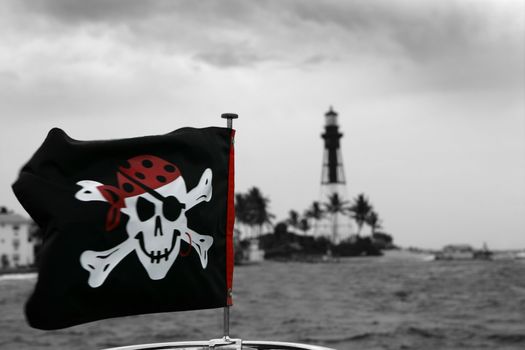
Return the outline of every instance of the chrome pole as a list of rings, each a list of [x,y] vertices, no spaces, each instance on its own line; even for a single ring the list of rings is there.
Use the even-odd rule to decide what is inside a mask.
[[[230,313],[230,306],[227,306],[223,308],[223,339],[227,341],[229,339],[230,333],[229,335]],[[239,115],[232,113],[223,113],[220,117],[227,120],[227,128],[232,130],[233,126],[233,119],[237,119]],[[232,292],[229,289],[227,292],[229,294]],[[228,294],[228,299],[230,296],[230,294],[229,296]]]
[[[230,306],[225,306],[223,309],[223,337],[226,339],[230,338],[229,337],[229,326]]]

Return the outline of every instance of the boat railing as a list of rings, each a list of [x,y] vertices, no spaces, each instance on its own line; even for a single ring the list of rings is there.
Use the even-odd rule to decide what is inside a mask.
[[[207,341],[168,342],[125,346],[105,349],[106,350],[169,350],[173,349],[184,350],[336,350],[320,346],[295,343],[291,342],[265,341],[247,341],[239,339],[225,338],[220,339],[214,339]]]

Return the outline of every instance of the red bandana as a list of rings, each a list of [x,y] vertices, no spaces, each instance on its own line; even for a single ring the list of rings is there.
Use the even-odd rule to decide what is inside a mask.
[[[155,156],[147,155],[141,155],[129,159],[123,166],[119,167],[117,174],[118,187],[107,185],[98,186],[97,188],[108,202],[111,206],[108,212],[106,223],[106,231],[110,231],[114,229],[119,225],[121,214],[120,210],[125,207],[125,198],[136,196],[145,193],[147,188],[155,190],[175,180],[181,175],[179,169],[173,164]]]

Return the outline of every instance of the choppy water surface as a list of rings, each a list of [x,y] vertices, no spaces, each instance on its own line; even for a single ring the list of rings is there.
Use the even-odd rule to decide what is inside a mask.
[[[232,336],[255,340],[259,339],[301,342],[319,344],[342,350],[349,349],[525,349],[525,263],[520,261],[505,261],[425,262],[414,259],[396,259],[384,257],[348,259],[335,263],[289,263],[265,262],[259,265],[235,267],[235,305],[232,310],[231,330]],[[0,280],[0,349],[91,349],[139,343],[186,340],[202,340],[222,336],[222,310],[216,310],[140,316],[100,321],[59,331],[45,332],[31,329],[25,323],[22,312],[23,304],[32,288],[34,280]]]

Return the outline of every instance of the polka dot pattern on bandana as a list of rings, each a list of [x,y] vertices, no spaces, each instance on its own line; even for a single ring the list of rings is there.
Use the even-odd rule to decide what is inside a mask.
[[[119,172],[117,173],[118,187],[124,192],[126,197],[136,196],[146,192],[144,186],[153,190],[173,181],[180,176],[180,170],[173,164],[156,156],[148,155],[141,155],[129,159],[119,168]]]

